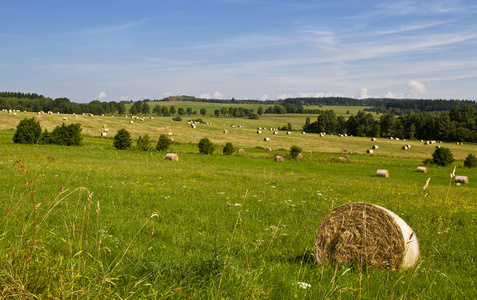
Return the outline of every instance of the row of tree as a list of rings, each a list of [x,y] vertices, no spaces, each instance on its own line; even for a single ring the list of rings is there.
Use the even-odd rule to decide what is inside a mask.
[[[409,139],[417,139],[468,142],[477,142],[477,109],[469,105],[463,106],[454,106],[451,111],[437,114],[427,113],[412,113],[399,116],[389,113],[382,115],[379,120],[374,119],[373,114],[360,111],[356,116],[350,116],[347,120],[342,116],[336,117],[334,111],[330,110],[325,111],[318,116],[317,120],[313,122],[308,117],[302,129],[306,132],[325,132],[331,134],[345,134],[357,136],[366,136],[371,137],[390,136]]]

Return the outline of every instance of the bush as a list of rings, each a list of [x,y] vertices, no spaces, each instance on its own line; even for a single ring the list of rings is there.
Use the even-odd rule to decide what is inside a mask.
[[[182,118],[179,116],[172,118],[173,121],[182,121]]]
[[[223,154],[226,155],[231,155],[233,154],[234,150],[233,144],[229,142],[228,141],[223,149]]]
[[[145,134],[143,137],[139,136],[139,138],[137,140],[137,149],[143,151],[149,151],[151,147],[151,142],[148,134]]]
[[[211,141],[207,138],[205,137],[200,140],[198,145],[200,153],[205,154],[211,155],[214,152],[215,148]]]
[[[451,164],[454,160],[453,155],[449,148],[442,147],[437,149],[436,149],[432,155],[434,164],[442,166],[447,166]]]
[[[114,137],[113,140],[113,145],[116,149],[121,150],[129,149],[132,145],[132,141],[130,133],[125,129],[120,129]]]
[[[163,135],[160,135],[158,142],[156,146],[156,149],[159,151],[166,151],[169,147],[171,143],[171,142],[167,137],[165,134],[161,134]]]
[[[290,156],[294,159],[296,159],[301,152],[302,152],[302,148],[299,147],[295,145],[292,145],[290,149]]]
[[[477,167],[477,157],[472,154],[469,154],[464,161],[464,166],[468,168],[473,168]]]
[[[31,118],[26,118],[19,122],[15,133],[13,137],[13,142],[16,143],[32,144],[36,143],[40,140],[42,131],[41,130],[40,122],[33,117]]]
[[[49,136],[47,140],[46,136],[43,142],[48,141],[49,144],[72,146],[74,145],[77,146],[81,145],[82,139],[81,133],[82,129],[80,124],[78,123],[67,125],[66,126],[64,122],[61,126],[56,126],[53,130]],[[46,129],[44,133],[47,133]]]

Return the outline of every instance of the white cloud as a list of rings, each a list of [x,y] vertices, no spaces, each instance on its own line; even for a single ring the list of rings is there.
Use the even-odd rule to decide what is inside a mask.
[[[221,93],[216,91],[214,94],[214,98],[217,99],[221,99],[225,96]]]
[[[204,94],[202,94],[201,93],[200,98],[205,99],[210,99],[210,94],[208,93]]]
[[[120,97],[121,102],[122,101],[125,101],[129,99],[129,97],[127,96],[124,96]]]
[[[163,93],[163,96],[166,97],[172,96],[172,92],[167,92]]]
[[[360,94],[359,98],[361,99],[366,98],[370,98],[370,96],[369,96],[367,88],[362,88],[360,92]]]
[[[96,97],[100,100],[102,100],[107,97],[107,94],[104,92],[100,92],[98,96]]]
[[[261,100],[268,100],[269,99],[269,95],[268,94],[264,94],[261,96]]]
[[[410,80],[409,83],[410,95],[413,97],[417,97],[422,94],[428,91],[427,90],[425,86],[425,85],[420,82],[414,80]]]

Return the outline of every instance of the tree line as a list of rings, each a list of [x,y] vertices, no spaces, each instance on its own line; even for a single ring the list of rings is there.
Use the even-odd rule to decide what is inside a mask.
[[[304,132],[315,132],[313,133],[325,132],[329,134],[345,134],[357,136],[378,137],[394,137],[410,139],[436,140],[466,142],[477,142],[477,109],[473,106],[467,105],[453,107],[450,111],[437,114],[427,112],[419,113],[412,112],[408,114],[397,116],[391,113],[383,114],[377,121],[371,113],[360,111],[355,115],[350,116],[347,120],[342,116],[336,116],[333,110],[327,110],[321,113],[313,123],[308,117],[303,127]]]

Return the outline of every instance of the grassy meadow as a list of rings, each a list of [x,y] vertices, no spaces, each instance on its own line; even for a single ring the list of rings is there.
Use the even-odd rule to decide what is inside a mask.
[[[462,160],[470,153],[477,153],[476,145],[439,144],[451,149],[457,161],[450,167],[429,166],[427,174],[415,172],[424,159],[431,157],[436,145],[425,145],[419,141],[399,141],[380,138],[372,142],[370,138],[304,135],[299,131],[306,117],[265,116],[259,120],[206,117],[202,119],[213,124],[199,124],[194,130],[184,121],[178,123],[162,116],[130,123],[123,117],[93,117],[68,115],[66,123],[80,122],[85,136],[82,147],[13,144],[12,138],[16,124],[25,117],[37,116],[31,113],[18,113],[16,117],[0,111],[0,205],[3,215],[0,222],[0,298],[29,299],[140,299],[417,299],[475,299],[477,295],[477,170],[463,168]],[[418,237],[421,253],[417,266],[408,270],[383,270],[345,265],[317,265],[312,258],[316,233],[321,221],[333,208],[345,203],[358,201],[378,204],[398,214],[412,227]],[[114,150],[111,137],[121,128],[126,128],[135,138],[148,133],[155,143],[161,133],[173,132],[174,143],[169,151],[179,155],[179,162],[166,161],[164,152],[152,151]],[[64,115],[39,115],[40,125],[50,131],[62,122]],[[199,155],[197,144],[202,137],[208,137],[217,147],[213,155]],[[288,135],[284,131],[274,136],[267,128],[282,126],[290,121],[297,130]],[[245,154],[223,155],[222,148],[228,142],[245,150]],[[292,160],[287,157],[291,144],[303,148],[303,159]],[[469,184],[457,186],[450,177],[455,165],[455,174],[469,176]],[[390,170],[390,178],[375,177],[377,168]],[[364,154],[373,144],[380,145],[373,155]],[[104,123],[109,130],[107,138],[99,138]],[[344,147],[351,154],[348,160],[340,161]],[[273,162],[274,155],[284,155],[286,162]],[[408,151],[400,150],[405,143],[413,146]],[[257,127],[267,127],[260,135],[256,133]],[[263,151],[265,147],[272,147],[272,152]],[[429,186],[422,190],[429,177]]]

